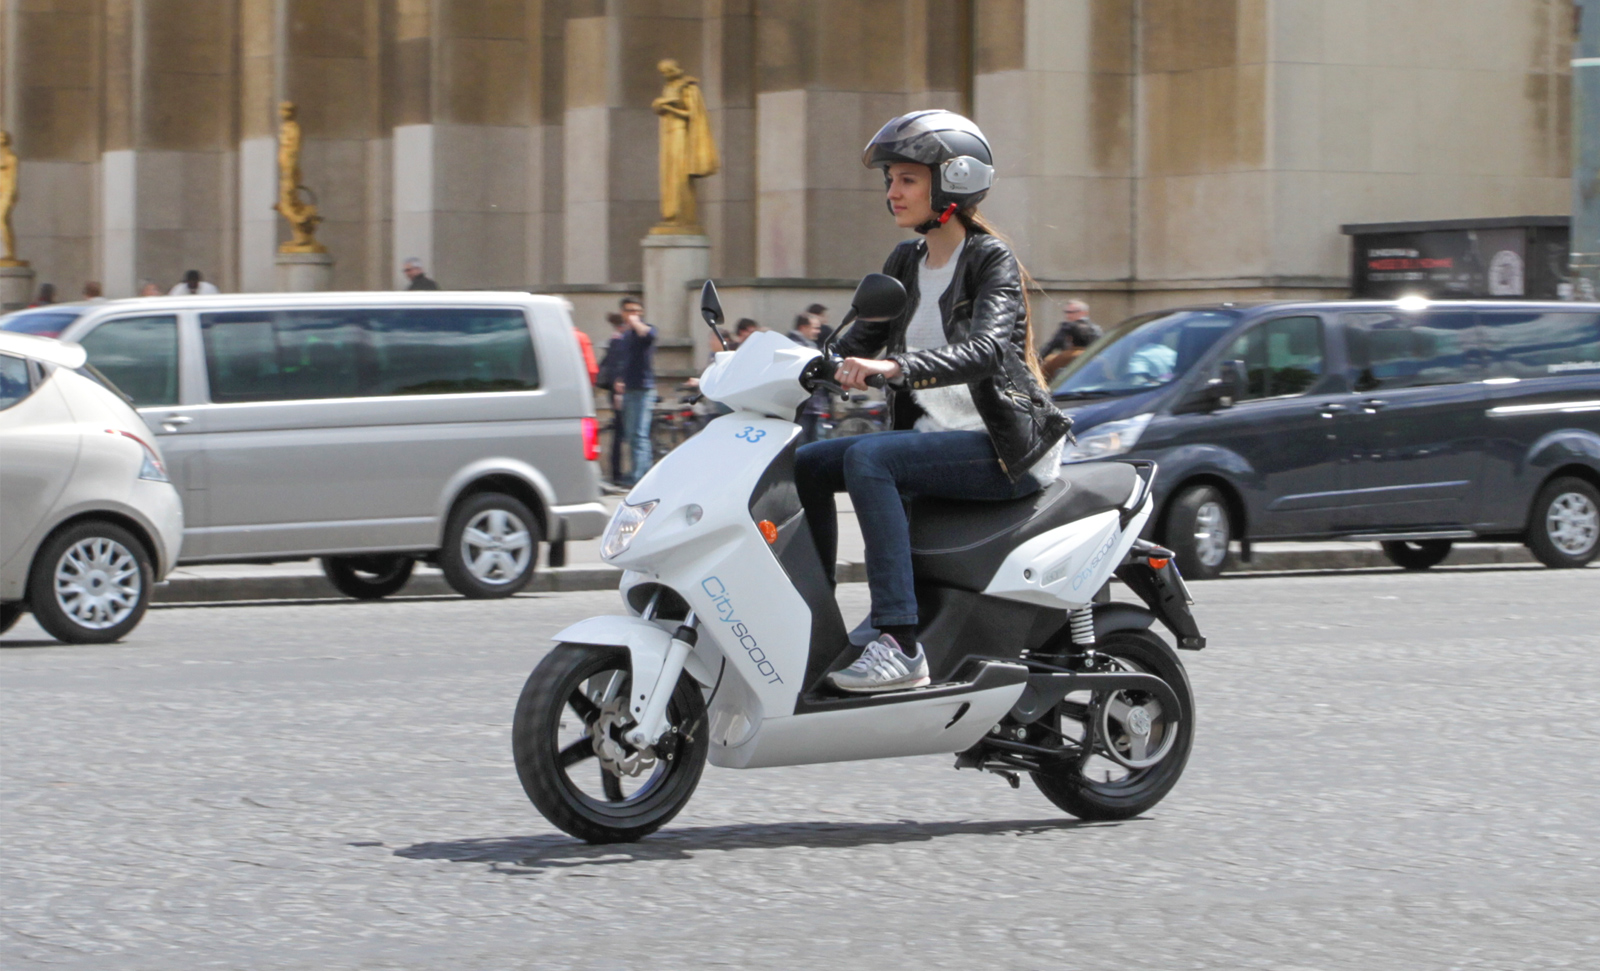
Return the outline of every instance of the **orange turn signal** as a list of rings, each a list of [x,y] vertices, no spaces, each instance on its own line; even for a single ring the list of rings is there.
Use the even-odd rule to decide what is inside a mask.
[[[1147,560],[1150,567],[1157,570],[1164,569],[1171,560],[1164,558],[1156,558],[1152,557]]]
[[[765,541],[770,545],[775,543],[778,536],[778,530],[776,526],[772,521],[766,520],[762,520],[757,523],[758,528]]]

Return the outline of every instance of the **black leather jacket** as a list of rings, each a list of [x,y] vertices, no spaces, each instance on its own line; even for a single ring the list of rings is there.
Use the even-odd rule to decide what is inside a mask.
[[[909,298],[905,314],[891,321],[859,322],[844,335],[836,349],[844,357],[875,357],[881,350],[901,366],[902,379],[887,390],[890,424],[893,429],[910,429],[922,413],[910,390],[966,383],[1005,473],[1012,482],[1018,481],[1070,428],[1072,419],[1061,413],[1026,365],[1026,312],[1019,265],[1006,243],[989,233],[969,232],[949,288],[938,300],[947,342],[945,347],[907,351],[904,337],[918,302],[917,267],[927,251],[925,239],[903,241],[889,256],[882,271],[904,283]]]

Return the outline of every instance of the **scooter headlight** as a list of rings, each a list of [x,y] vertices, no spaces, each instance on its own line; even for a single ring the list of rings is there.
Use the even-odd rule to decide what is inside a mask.
[[[1081,462],[1110,457],[1128,452],[1133,448],[1152,419],[1154,413],[1147,413],[1127,419],[1105,423],[1094,427],[1078,439],[1075,445],[1070,443],[1063,449],[1062,463]]]
[[[608,559],[618,556],[626,551],[645,520],[659,503],[655,499],[636,505],[623,504],[618,507],[606,529],[602,543],[602,555]]]

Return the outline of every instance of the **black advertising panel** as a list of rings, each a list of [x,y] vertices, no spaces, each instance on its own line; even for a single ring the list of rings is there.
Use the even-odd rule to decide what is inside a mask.
[[[1517,219],[1458,220],[1441,222],[1346,225],[1342,230],[1352,237],[1352,297],[1390,299],[1414,294],[1434,299],[1500,298],[1507,299],[1564,299],[1567,293],[1567,217],[1525,217]]]

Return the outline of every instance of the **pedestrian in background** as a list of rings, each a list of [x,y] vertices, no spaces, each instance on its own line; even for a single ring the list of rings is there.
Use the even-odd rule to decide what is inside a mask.
[[[598,367],[593,349],[592,341],[584,331],[574,325],[572,330],[583,358],[591,385],[598,380]]]
[[[46,282],[40,285],[37,292],[35,301],[30,306],[35,307],[53,304],[56,303],[56,289],[54,284]]]
[[[411,291],[436,291],[440,289],[439,285],[425,274],[421,260],[416,257],[410,257],[403,261],[403,272],[410,282],[406,290]]]
[[[157,297],[164,294],[158,285],[152,281],[146,279],[140,281],[139,296],[144,297]]]
[[[645,321],[642,302],[634,298],[624,298],[619,306],[625,325],[622,330],[625,352],[621,370],[613,385],[614,391],[623,397],[623,433],[630,445],[632,462],[627,475],[618,480],[619,484],[630,487],[638,482],[653,464],[653,449],[651,436],[655,398],[655,376],[653,368],[653,357],[658,331]]]
[[[169,291],[169,295],[206,295],[219,293],[219,289],[213,284],[203,280],[201,272],[195,269],[191,269],[185,272],[184,280],[176,285]]]
[[[737,350],[748,339],[750,335],[762,329],[756,320],[749,318],[741,318],[736,324],[733,335],[733,344],[728,350]]]
[[[623,475],[623,455],[624,435],[622,417],[622,395],[615,390],[615,386],[621,375],[627,351],[624,333],[626,323],[620,313],[609,313],[606,320],[613,328],[606,350],[604,359],[600,363],[595,385],[607,393],[611,406],[610,480],[613,484],[621,482]]]
[[[815,319],[818,329],[818,334],[816,341],[819,348],[826,346],[833,333],[833,329],[828,321],[828,308],[819,303],[813,303],[807,307],[805,313]]]
[[[829,391],[817,389],[799,409],[797,420],[801,429],[799,445],[808,444],[817,440],[820,422],[828,414],[830,403]],[[787,335],[791,341],[804,347],[819,349],[819,338],[823,324],[820,315],[813,313],[808,309],[806,313],[796,316],[793,330]]]
[[[1066,302],[1062,321],[1056,332],[1040,351],[1041,368],[1047,381],[1102,336],[1103,330],[1089,318],[1089,305],[1082,300],[1072,299]]]
[[[82,296],[85,301],[98,301],[104,299],[101,284],[97,281],[87,281],[83,287]]]

